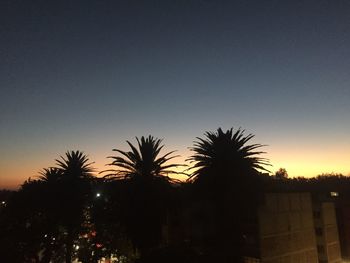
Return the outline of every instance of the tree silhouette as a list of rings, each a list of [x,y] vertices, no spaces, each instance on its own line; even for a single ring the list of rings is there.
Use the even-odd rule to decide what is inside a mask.
[[[59,171],[61,171],[63,175],[63,180],[67,180],[72,182],[75,181],[88,181],[93,178],[93,169],[91,165],[93,164],[83,152],[79,151],[67,151],[65,157],[60,156],[61,159],[56,159],[56,161]]]
[[[113,151],[117,152],[123,156],[109,156],[113,161],[108,165],[116,166],[118,169],[107,170],[110,172],[115,172],[109,175],[118,178],[128,179],[140,177],[145,178],[162,178],[169,181],[173,180],[167,175],[171,174],[175,174],[179,173],[172,169],[182,165],[178,164],[165,164],[174,158],[179,156],[171,156],[175,151],[168,152],[164,155],[159,157],[160,152],[165,145],[161,145],[162,140],[149,135],[146,139],[143,135],[140,140],[136,137],[138,145],[138,149],[128,141],[127,142],[131,149],[131,151],[124,151],[117,149],[113,149]]]
[[[41,184],[36,180],[26,180],[18,191],[12,195],[10,200],[8,200],[7,205],[0,215],[0,262],[34,262],[31,260],[38,260],[38,253],[41,249],[44,234],[41,204]]]
[[[107,170],[109,174],[103,178],[95,178],[88,157],[80,151],[68,151],[56,161],[57,166],[43,169],[37,178],[25,181],[17,192],[10,193],[1,193],[2,199],[0,211],[0,262],[71,262],[74,257],[83,262],[95,262],[103,257],[107,258],[113,254],[121,257],[123,262],[133,262],[140,255],[136,262],[222,262],[241,262],[245,247],[244,242],[256,232],[257,218],[255,214],[262,192],[310,192],[315,196],[320,196],[340,204],[349,198],[350,178],[339,174],[323,174],[313,178],[287,178],[287,171],[281,167],[273,177],[259,172],[267,171],[268,160],[259,156],[261,144],[246,145],[254,136],[250,134],[246,137],[243,130],[239,129],[234,132],[232,128],[224,132],[220,127],[216,132],[205,132],[205,138],[198,138],[191,150],[193,154],[189,159],[193,164],[191,168],[193,172],[186,184],[170,178],[170,173],[177,173],[174,169],[178,164],[170,163],[174,157],[173,152],[161,154],[163,148],[162,141],[151,136],[136,138],[136,146],[127,141],[131,150],[125,151],[114,149],[118,156],[110,156],[113,169]],[[162,228],[166,221],[168,230],[167,243],[163,243]],[[73,251],[73,245],[80,245],[79,251]]]
[[[109,258],[112,254],[122,258],[125,257],[132,262],[132,260],[135,256],[134,249],[130,239],[125,230],[125,211],[127,207],[128,194],[126,184],[121,180],[105,180],[102,178],[97,181],[95,185],[95,193],[99,194],[99,196],[96,194],[92,203],[91,216],[91,220],[94,226],[94,235],[92,240],[95,245],[94,252],[98,259],[98,256]]]
[[[288,174],[286,169],[284,168],[279,168],[279,170],[275,172],[275,177],[278,179],[286,179],[288,178]]]
[[[61,203],[64,190],[63,185],[61,182],[63,173],[61,169],[54,167],[45,168],[40,172],[37,180],[41,187],[41,194],[42,216],[43,218],[42,227],[45,233],[43,237],[43,257],[41,263],[50,262],[52,258],[63,257],[62,251],[64,246],[62,238],[63,234],[60,230],[61,221],[63,216],[65,212]]]
[[[269,171],[263,166],[269,165],[268,160],[257,156],[264,153],[263,151],[255,151],[255,150],[264,146],[260,144],[255,144],[247,145],[245,144],[255,136],[251,134],[244,136],[244,130],[239,129],[233,133],[233,127],[225,132],[224,133],[220,127],[216,132],[205,132],[205,139],[203,139],[198,137],[193,147],[190,148],[194,153],[188,160],[195,164],[190,168],[195,170],[190,177],[190,180],[200,180],[208,171],[212,170],[216,171],[216,176],[220,176],[220,173],[228,173],[232,171],[245,172],[250,172],[258,170],[265,171]]]
[[[37,177],[39,181],[45,183],[52,185],[56,184],[58,182],[62,179],[62,170],[58,168],[54,167],[49,167],[51,168],[44,168],[39,174],[41,175]]]
[[[91,165],[88,161],[87,156],[78,151],[66,152],[66,156],[57,161],[58,167],[48,168],[43,169],[36,180],[29,179],[22,185],[19,191],[15,193],[9,202],[4,213],[0,218],[0,229],[2,229],[0,244],[8,243],[4,246],[8,250],[0,255],[2,260],[12,259],[8,262],[39,262],[39,254],[42,255],[40,262],[62,262],[65,257],[66,262],[72,262],[72,247],[82,229],[83,224],[86,220],[87,205],[89,200],[91,179],[93,178]]]
[[[179,164],[168,164],[169,161],[176,157],[173,151],[160,156],[160,153],[163,148],[161,144],[162,140],[150,136],[146,137],[142,136],[141,139],[136,138],[138,149],[128,141],[127,142],[132,151],[124,151],[117,149],[112,150],[120,154],[117,156],[109,156],[113,161],[109,165],[116,167],[116,169],[107,170],[111,173],[107,177],[119,180],[122,185],[118,190],[123,192],[121,199],[119,209],[120,218],[126,230],[134,245],[142,255],[146,254],[150,249],[159,245],[162,237],[162,226],[165,222],[167,210],[169,208],[172,197],[173,189],[171,184],[177,182],[168,175],[178,173],[173,169]]]
[[[88,157],[83,152],[77,151],[67,151],[65,157],[55,160],[59,171],[62,175],[61,184],[62,184],[61,201],[64,205],[61,210],[61,222],[66,234],[65,236],[66,262],[71,262],[73,249],[74,240],[77,240],[79,234],[82,230],[82,226],[85,220],[86,222],[87,202],[91,193],[91,180],[94,178],[92,173],[93,173],[92,163],[90,163]]]
[[[239,129],[234,132],[232,128],[225,132],[220,128],[215,132],[206,132],[204,139],[197,137],[197,140],[191,150],[195,153],[188,159],[193,164],[191,168],[193,172],[189,179],[193,186],[194,218],[196,218],[196,224],[202,228],[196,231],[203,234],[199,239],[204,253],[208,253],[208,256],[219,255],[221,262],[239,262],[242,260],[241,255],[243,249],[244,223],[254,217],[252,213],[257,205],[259,193],[259,179],[260,171],[267,171],[268,160],[259,156],[264,151],[257,151],[264,145],[258,144],[246,145],[255,136],[251,134],[244,136],[244,130]],[[196,216],[197,213],[202,216]]]

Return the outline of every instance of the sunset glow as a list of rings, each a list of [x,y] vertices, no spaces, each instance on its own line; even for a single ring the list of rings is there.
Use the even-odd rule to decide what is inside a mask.
[[[0,9],[2,24],[0,47],[1,68],[0,73],[0,188],[16,188],[30,177],[34,178],[41,169],[55,165],[55,160],[69,150],[80,150],[87,154],[98,171],[103,171],[114,148],[127,150],[126,140],[134,141],[135,136],[152,135],[163,140],[166,151],[177,150],[182,157],[174,161],[181,163],[191,154],[188,148],[207,131],[214,131],[218,128],[241,128],[255,135],[252,142],[267,145],[263,149],[271,163],[271,174],[283,166],[291,176],[309,177],[331,172],[349,175],[350,171],[350,102],[350,36],[349,1],[307,1],[300,3],[293,1],[156,1],[157,3],[121,1],[87,3],[83,1],[74,1],[68,6],[60,2],[53,4],[43,1],[36,3],[29,1],[9,2]]]
[[[278,151],[273,151],[273,147],[269,146],[264,148],[268,153],[261,156],[270,159],[271,166],[267,167],[272,174],[280,168],[285,168],[290,177],[313,177],[325,173],[340,173],[344,175],[350,175],[350,170],[348,164],[350,157],[346,150],[342,151],[340,150],[332,152],[323,152],[303,149],[299,152],[291,149],[290,152],[284,150]],[[52,152],[51,156],[35,156],[30,158],[24,163],[18,166],[16,161],[12,162],[8,161],[6,165],[1,165],[1,174],[10,176],[2,176],[1,184],[3,188],[15,189],[27,179],[30,177],[34,180],[42,168],[55,166],[55,159],[60,157]],[[92,162],[98,176],[103,176],[99,172],[111,168],[106,165],[111,161],[105,157],[115,154],[107,150],[104,156],[101,152],[97,155],[86,152],[89,156]],[[177,152],[182,155],[174,159],[174,163],[190,165],[185,161],[191,152],[187,149]],[[182,180],[186,180],[186,175],[174,175],[173,177]],[[176,171],[181,172],[186,168],[180,167]],[[173,150],[166,146],[165,150]],[[123,146],[126,150],[126,145]]]

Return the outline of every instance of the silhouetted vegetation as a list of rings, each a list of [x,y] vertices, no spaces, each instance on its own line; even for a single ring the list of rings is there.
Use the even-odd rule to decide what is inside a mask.
[[[147,137],[136,138],[138,145],[138,149],[128,141],[127,142],[132,150],[128,152],[116,149],[112,150],[120,154],[119,156],[109,156],[113,161],[109,164],[116,168],[108,171],[112,173],[105,177],[116,180],[116,190],[119,188],[122,194],[116,202],[119,203],[120,223],[123,228],[132,242],[135,250],[142,255],[146,254],[151,249],[160,245],[162,236],[162,227],[166,222],[167,210],[171,208],[176,180],[170,178],[168,175],[178,173],[171,169],[180,165],[176,164],[168,164],[168,161],[176,157],[171,152],[159,157],[160,152],[163,147],[160,140],[151,136]]]
[[[188,182],[180,182],[170,176],[179,173],[176,167],[184,165],[172,163],[174,151],[161,155],[162,141],[151,136],[136,138],[137,146],[127,141],[130,151],[114,149],[115,155],[109,156],[111,169],[106,170],[103,177],[97,177],[87,156],[79,151],[70,151],[56,161],[55,167],[44,168],[35,179],[29,179],[23,183],[18,191],[0,191],[1,202],[0,217],[0,262],[71,262],[76,258],[83,262],[96,262],[103,257],[108,258],[118,257],[119,262],[137,262],[141,263],[156,262],[241,262],[244,254],[247,225],[255,223],[257,209],[265,192],[310,192],[317,195],[335,192],[342,198],[347,198],[350,194],[350,178],[339,174],[327,174],[312,178],[288,178],[287,170],[280,168],[272,177],[268,173],[269,161],[262,157],[261,144],[247,144],[254,135],[244,135],[244,131],[230,129],[225,132],[220,128],[215,132],[206,132],[203,138],[198,137],[191,149],[190,166],[187,170],[189,177]]]
[[[278,179],[284,179],[288,178],[288,174],[286,169],[284,168],[280,168],[277,172],[276,170],[275,177]]]
[[[240,129],[233,133],[233,129],[223,132],[220,128],[215,132],[209,132],[205,133],[206,139],[198,138],[192,148],[193,154],[189,159],[193,164],[192,168],[194,171],[190,177],[190,181],[193,185],[192,198],[194,208],[192,212],[202,215],[201,217],[191,216],[197,219],[195,223],[202,227],[198,232],[202,234],[196,238],[200,244],[201,252],[211,258],[215,258],[220,262],[241,262],[241,252],[243,248],[242,231],[244,222],[248,221],[254,217],[255,208],[258,204],[260,191],[259,186],[259,171],[268,171],[265,167],[268,163],[266,159],[259,157],[259,155],[265,152],[255,150],[263,146],[259,144],[246,145],[248,141],[254,137],[250,134],[244,137],[244,132]]]

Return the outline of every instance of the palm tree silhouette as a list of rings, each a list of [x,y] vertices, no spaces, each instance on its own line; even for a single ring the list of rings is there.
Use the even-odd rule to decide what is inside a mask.
[[[256,144],[247,145],[247,142],[255,136],[251,134],[244,136],[244,130],[239,129],[233,133],[233,127],[225,132],[220,128],[215,132],[206,132],[204,139],[197,137],[197,140],[191,149],[194,153],[188,160],[193,164],[191,168],[193,172],[189,179],[193,186],[193,195],[191,199],[194,204],[194,214],[198,213],[202,214],[202,218],[197,218],[195,224],[201,227],[196,231],[203,234],[200,238],[203,243],[202,247],[203,253],[208,253],[208,256],[220,255],[219,262],[241,262],[242,258],[241,255],[243,248],[244,225],[248,218],[254,218],[255,209],[259,199],[260,189],[260,175],[259,171],[267,171],[264,165],[269,165],[268,160],[257,156],[265,152],[257,150],[264,145]]]
[[[39,171],[40,176],[38,176],[38,180],[43,183],[52,184],[59,182],[62,177],[62,170],[58,168],[54,167],[49,167],[51,168],[44,168],[40,173]]]
[[[92,178],[93,178],[92,174],[94,170],[91,165],[94,163],[90,162],[87,156],[87,155],[80,151],[67,151],[65,157],[61,156],[59,157],[62,159],[56,159],[56,163],[60,172],[62,172],[63,176],[63,180],[88,180]]]
[[[94,178],[92,164],[84,153],[80,151],[67,151],[65,157],[61,156],[61,159],[56,159],[56,163],[58,168],[58,172],[62,174],[60,198],[64,205],[61,209],[61,215],[62,225],[64,228],[66,233],[65,237],[66,257],[66,261],[67,263],[72,261],[73,244],[81,231],[84,221],[86,221],[86,214],[88,197],[91,195],[91,180]]]
[[[260,151],[254,151],[257,149],[265,145],[257,144],[246,145],[246,143],[255,136],[251,134],[244,136],[244,130],[239,129],[235,132],[233,132],[233,127],[225,132],[220,128],[215,132],[205,132],[206,139],[198,138],[193,147],[189,149],[195,153],[188,159],[191,163],[194,163],[191,168],[195,171],[190,175],[189,180],[192,181],[201,180],[201,178],[211,170],[216,172],[218,176],[224,175],[233,171],[239,172],[256,171],[268,171],[264,166],[269,164],[267,159],[256,156],[266,152]]]
[[[58,168],[54,167],[49,168],[44,168],[39,174],[37,182],[40,184],[41,201],[43,218],[44,218],[41,228],[45,231],[45,236],[43,240],[43,257],[41,261],[42,263],[50,262],[52,258],[58,256],[57,252],[62,248],[63,244],[59,242],[62,239],[58,237],[62,235],[59,230],[60,228],[60,219],[64,213],[64,209],[62,212],[61,196],[63,192],[61,181],[62,179],[62,170]],[[53,243],[53,237],[55,241]]]
[[[118,190],[123,192],[118,203],[119,205],[119,218],[134,246],[142,256],[148,253],[151,249],[156,247],[160,244],[162,237],[162,227],[166,219],[167,211],[171,205],[173,193],[173,185],[178,181],[169,177],[170,174],[175,174],[179,173],[172,168],[182,165],[167,162],[178,156],[173,155],[174,151],[161,155],[160,153],[164,146],[161,140],[150,135],[147,137],[142,136],[140,140],[136,137],[137,143],[137,147],[128,141],[127,142],[131,150],[129,151],[124,151],[117,149],[112,150],[120,154],[117,156],[108,156],[113,161],[108,165],[117,167],[106,171],[111,172],[105,177],[115,179],[121,185]]]
[[[146,178],[152,179],[153,178],[162,178],[170,181],[174,181],[167,175],[174,174],[178,174],[180,173],[172,169],[183,165],[177,164],[165,164],[174,158],[178,157],[178,155],[172,155],[175,151],[169,152],[159,157],[160,152],[165,145],[161,145],[162,140],[149,135],[146,139],[143,135],[140,140],[136,137],[138,149],[128,141],[127,142],[131,149],[131,151],[124,151],[117,149],[113,149],[113,151],[117,152],[123,156],[109,156],[113,161],[109,165],[118,167],[117,169],[106,170],[112,173],[107,176],[119,179]]]

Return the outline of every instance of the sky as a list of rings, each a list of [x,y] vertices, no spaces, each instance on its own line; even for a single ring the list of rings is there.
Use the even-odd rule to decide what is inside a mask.
[[[42,168],[53,166],[57,158],[68,150],[81,150],[87,154],[98,170],[103,170],[109,161],[106,157],[113,154],[112,148],[127,150],[126,139],[135,142],[135,136],[152,135],[163,139],[166,151],[177,150],[181,157],[174,161],[182,163],[191,153],[189,149],[197,137],[204,137],[204,132],[218,129],[241,128],[255,136],[251,143],[265,144],[263,157],[270,159],[272,173],[282,166],[292,176],[304,176],[309,177],[332,172],[350,175],[350,1],[346,0],[283,0],[245,0],[219,1],[215,0],[137,1],[130,0],[98,1],[52,1],[2,0],[0,4],[0,188],[15,189],[29,177],[34,178]]]

